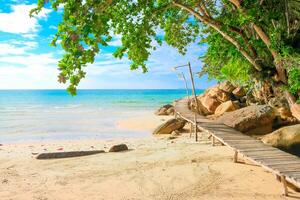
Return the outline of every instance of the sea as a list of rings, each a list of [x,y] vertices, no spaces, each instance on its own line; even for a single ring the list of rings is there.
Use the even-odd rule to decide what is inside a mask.
[[[77,96],[71,96],[64,90],[0,90],[0,144],[7,143],[34,141],[61,140],[96,139],[130,138],[150,136],[152,133],[118,128],[117,124],[119,121],[151,114],[162,105],[170,103],[187,95],[187,91],[183,89],[165,89],[161,90],[157,89],[137,90],[78,90]],[[203,90],[197,90],[200,94]]]

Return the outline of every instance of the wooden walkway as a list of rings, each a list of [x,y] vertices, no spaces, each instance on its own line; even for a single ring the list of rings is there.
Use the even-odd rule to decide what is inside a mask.
[[[234,150],[234,162],[237,162],[238,155],[240,155],[256,164],[261,166],[267,170],[275,174],[277,179],[282,182],[283,186],[283,194],[288,196],[288,183],[289,183],[300,189],[300,158],[270,146],[268,146],[261,142],[261,141],[241,133],[241,132],[234,130],[234,129],[223,124],[215,123],[207,119],[201,115],[197,115],[196,117],[197,121],[197,126],[200,130],[208,133],[212,138],[213,146],[216,140],[229,147]],[[176,115],[179,116],[194,125],[195,125],[195,113],[189,110],[188,103],[188,99],[187,98],[176,101],[174,106]]]

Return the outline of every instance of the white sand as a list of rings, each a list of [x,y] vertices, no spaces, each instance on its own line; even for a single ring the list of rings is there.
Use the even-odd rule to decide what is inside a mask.
[[[0,200],[137,200],[205,200],[234,199],[238,200],[249,199],[267,200],[278,199],[300,199],[300,194],[291,191],[291,197],[286,198],[281,195],[282,188],[280,183],[276,181],[275,177],[260,167],[247,164],[236,164],[232,162],[233,151],[224,146],[212,147],[206,138],[202,136],[202,142],[196,143],[186,135],[182,137],[171,141],[164,138],[152,138],[100,141],[55,141],[47,143],[15,144],[0,146]],[[83,157],[51,160],[35,160],[35,153],[60,151],[57,149],[64,148],[61,151],[102,149],[107,151],[110,146],[118,143],[126,143],[131,150],[123,153],[106,153]],[[119,123],[119,127],[130,128],[137,130],[153,130],[161,120],[150,116],[145,118],[131,119]]]

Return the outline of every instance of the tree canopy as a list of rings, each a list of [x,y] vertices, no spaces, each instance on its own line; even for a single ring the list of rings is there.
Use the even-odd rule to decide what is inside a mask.
[[[202,58],[205,64],[200,74],[206,73],[212,78],[222,80],[226,79],[239,84],[245,84],[250,86],[256,82],[267,80],[276,87],[290,91],[295,96],[300,97],[300,0],[178,0],[50,0],[52,8],[56,11],[59,6],[63,6],[63,17],[52,43],[54,47],[58,39],[62,40],[61,45],[66,52],[58,65],[60,72],[59,81],[63,83],[69,83],[68,91],[72,94],[76,94],[76,89],[81,79],[85,77],[84,67],[89,63],[93,63],[96,55],[101,52],[101,47],[108,45],[114,35],[121,35],[122,45],[114,53],[114,57],[121,58],[126,55],[132,62],[130,69],[142,68],[145,73],[147,69],[146,63],[151,52],[156,49],[155,40],[159,45],[164,42],[177,49],[182,54],[186,53],[187,44],[201,39],[201,43],[208,44],[208,50]],[[31,15],[38,13],[49,0],[38,0],[38,7],[32,10]]]

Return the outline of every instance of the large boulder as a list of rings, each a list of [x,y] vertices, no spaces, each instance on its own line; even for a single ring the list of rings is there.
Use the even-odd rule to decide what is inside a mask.
[[[219,85],[212,87],[207,89],[204,94],[202,94],[197,97],[199,109],[201,114],[205,115],[209,115],[214,114],[214,113],[216,109],[221,103],[229,101],[233,95],[219,88]],[[194,99],[192,99],[190,106],[191,110],[196,111],[196,103]]]
[[[275,118],[275,113],[272,107],[265,105],[252,105],[254,106],[249,106],[238,110],[226,113],[225,113],[215,121],[222,123],[237,130],[247,134],[256,134],[256,135],[268,133],[272,131],[273,122]]]
[[[202,104],[201,100],[204,96],[203,94],[198,96],[197,95],[198,109],[196,109],[197,105],[196,106],[196,102],[194,98],[192,98],[189,106],[190,108],[193,112],[197,112],[202,115],[208,115],[212,113],[208,111],[206,107]]]
[[[210,88],[206,90],[205,95],[205,96],[209,96],[213,98],[214,98],[220,102],[225,102],[231,99],[230,94],[222,90],[217,86]]]
[[[153,134],[157,135],[158,134],[170,134],[174,131],[182,129],[185,126],[186,122],[186,121],[182,119],[171,119],[162,124],[154,130]]]
[[[217,107],[215,111],[215,115],[219,116],[225,113],[225,112],[229,112],[234,111],[240,108],[239,107],[239,106],[230,100],[228,101],[223,103]]]
[[[298,155],[300,155],[300,124],[297,124],[299,125],[288,126],[281,128],[273,132],[262,137],[262,141],[266,144],[268,144],[273,146],[279,148],[290,151],[297,154]]]
[[[157,115],[173,115],[174,113],[174,107],[172,105],[168,104],[167,104],[163,106],[158,109],[155,113]]]
[[[231,93],[235,88],[229,81],[226,81],[222,82],[219,86],[220,89],[226,92]]]
[[[219,101],[215,98],[211,96],[207,95],[205,96],[204,96],[201,98],[200,99],[201,104],[206,108],[208,112],[213,113],[214,113],[216,109],[221,103],[220,101]]]

